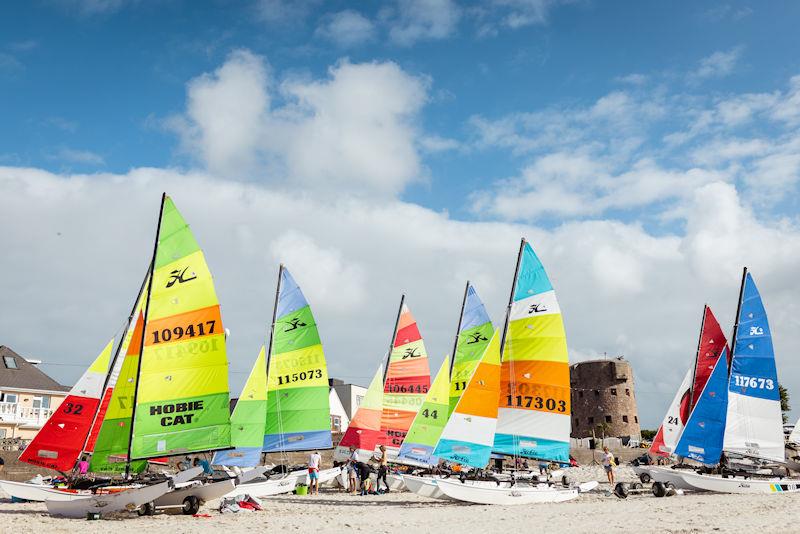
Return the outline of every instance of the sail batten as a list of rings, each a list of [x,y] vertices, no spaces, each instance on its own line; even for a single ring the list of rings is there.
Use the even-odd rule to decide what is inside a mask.
[[[494,451],[502,454],[543,459],[566,463],[569,459],[569,436],[571,431],[569,369],[566,339],[560,308],[552,285],[541,262],[529,244],[524,239],[521,244],[516,273],[510,300],[502,349],[501,388],[497,426],[494,445]]]

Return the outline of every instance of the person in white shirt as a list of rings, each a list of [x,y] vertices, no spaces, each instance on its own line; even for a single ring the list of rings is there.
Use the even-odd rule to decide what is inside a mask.
[[[309,457],[308,464],[309,490],[312,495],[318,494],[319,484],[319,469],[321,461],[321,456],[319,452],[315,450]]]
[[[614,470],[613,470],[615,463],[614,455],[609,451],[608,447],[604,447],[603,450],[602,464],[607,475],[608,481],[613,486],[615,479]]]

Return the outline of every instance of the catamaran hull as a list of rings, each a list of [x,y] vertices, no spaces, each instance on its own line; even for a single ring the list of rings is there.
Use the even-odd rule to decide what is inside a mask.
[[[699,491],[699,489],[686,482],[682,476],[687,473],[693,473],[693,471],[686,469],[673,469],[669,467],[657,466],[650,466],[645,469],[650,476],[652,481],[672,485],[675,489]],[[639,473],[643,468],[634,468],[634,472]]]
[[[404,483],[403,476],[399,475],[391,474],[387,474],[386,478],[390,491],[401,491],[406,489]]]
[[[223,496],[232,497],[239,495],[250,495],[256,497],[265,497],[292,492],[297,485],[297,477],[288,476],[280,479],[262,481],[250,482],[236,486],[233,490]]]
[[[683,481],[695,489],[720,493],[745,494],[771,494],[800,492],[800,479],[778,478],[765,479],[734,477],[724,478],[718,475],[707,475],[694,472],[680,473]]]
[[[101,495],[96,495],[68,501],[47,500],[45,503],[50,514],[71,518],[86,518],[87,514],[91,512],[103,514],[125,511],[136,511],[143,505],[157,499],[169,491],[173,481],[167,481],[154,485],[128,489],[117,493]]]
[[[24,500],[42,502],[49,500],[67,501],[80,499],[88,497],[93,494],[89,491],[83,491],[65,490],[46,485],[0,480],[0,488],[11,497]]]
[[[318,483],[322,485],[332,481],[341,474],[341,469],[337,467],[328,469],[320,470],[318,474]],[[307,471],[296,471],[289,474],[288,476],[293,476],[297,478],[298,484],[308,484],[308,475]]]
[[[166,507],[176,507],[183,506],[185,500],[193,495],[202,503],[218,499],[233,491],[236,486],[235,478],[206,484],[197,484],[183,488],[176,489],[163,495],[154,501],[156,508]]]
[[[438,479],[433,477],[423,477],[408,475],[404,475],[403,480],[405,487],[411,492],[421,496],[435,499],[450,500],[450,499],[438,486]]]
[[[453,499],[476,504],[495,505],[516,505],[563,502],[577,498],[580,494],[578,489],[557,488],[550,486],[532,486],[528,487],[516,485],[512,487],[504,487],[467,484],[454,480],[442,479],[436,483],[444,494]]]

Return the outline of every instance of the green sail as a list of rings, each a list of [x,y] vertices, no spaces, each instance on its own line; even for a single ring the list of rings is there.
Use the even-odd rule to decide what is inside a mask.
[[[491,321],[480,298],[472,285],[468,283],[464,298],[463,312],[460,321],[459,328],[450,380],[449,407],[449,413],[452,413],[491,339],[494,329]]]

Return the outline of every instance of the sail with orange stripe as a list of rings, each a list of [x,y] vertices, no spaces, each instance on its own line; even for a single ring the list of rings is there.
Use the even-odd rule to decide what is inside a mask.
[[[203,254],[188,225],[170,198],[164,194],[152,263],[152,275],[144,313],[144,338],[140,348],[134,409],[130,459],[139,459],[229,448],[231,443],[228,374],[225,333],[212,277]]]
[[[524,238],[520,246],[513,286],[507,313],[502,350],[501,388],[497,428],[494,445],[494,452],[519,457],[529,457],[565,463],[569,462],[569,439],[571,430],[569,368],[566,338],[561,313],[554,289],[542,264],[530,245]]]
[[[380,365],[370,383],[365,395],[339,444],[335,449],[333,457],[334,461],[344,461],[350,458],[350,447],[354,448],[360,460],[367,461],[373,454],[375,448],[381,436],[381,425],[383,390],[383,365]]]
[[[433,453],[434,457],[477,468],[484,468],[488,463],[492,452],[497,423],[498,408],[497,399],[500,389],[500,352],[499,329],[495,330],[441,434]]]
[[[386,445],[389,456],[396,457],[409,429],[421,406],[430,388],[430,373],[427,353],[416,321],[402,296],[400,307],[387,364],[385,380],[381,424],[382,435],[378,444]]]

